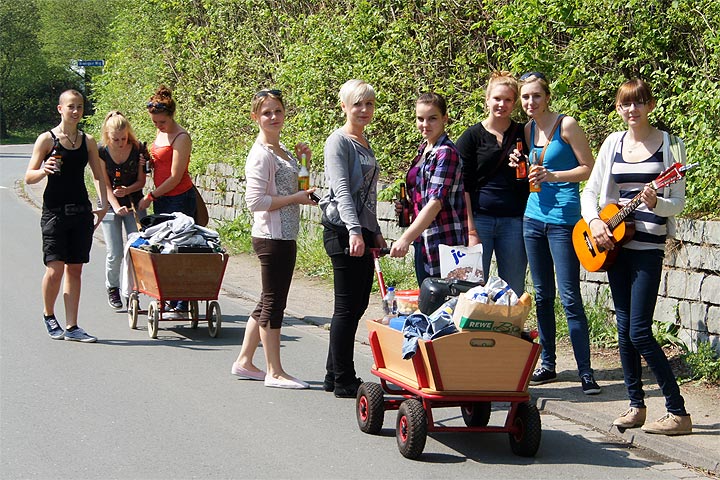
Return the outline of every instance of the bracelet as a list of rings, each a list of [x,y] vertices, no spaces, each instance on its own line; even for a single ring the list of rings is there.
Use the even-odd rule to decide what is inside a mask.
[[[155,202],[156,198],[153,194],[153,191],[149,191],[151,192],[148,192],[148,195],[153,202],[154,200]]]
[[[478,235],[478,233],[475,229],[474,231],[470,231],[469,230],[468,235]]]

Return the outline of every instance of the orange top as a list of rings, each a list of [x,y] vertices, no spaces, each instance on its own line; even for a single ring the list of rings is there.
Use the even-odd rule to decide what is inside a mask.
[[[153,177],[156,188],[163,183],[171,176],[171,170],[173,151],[172,144],[158,147],[153,143],[150,150],[153,159],[154,173]],[[173,189],[163,195],[166,196],[175,196],[186,192],[193,187],[193,183],[188,171],[187,165],[180,181]],[[173,143],[177,137],[186,132],[182,132],[173,139]]]

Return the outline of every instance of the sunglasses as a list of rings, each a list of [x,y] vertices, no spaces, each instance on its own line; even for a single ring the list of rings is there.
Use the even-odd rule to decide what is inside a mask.
[[[544,74],[540,72],[528,72],[524,74],[519,78],[519,81],[524,81],[533,76],[543,80],[548,81],[547,80]]]
[[[149,109],[153,108],[159,110],[166,110],[168,106],[167,105],[166,103],[160,102],[148,102],[146,106]]]
[[[282,93],[281,90],[275,89],[265,89],[258,92],[253,96],[256,98],[261,98],[270,95],[277,97],[282,97]]]

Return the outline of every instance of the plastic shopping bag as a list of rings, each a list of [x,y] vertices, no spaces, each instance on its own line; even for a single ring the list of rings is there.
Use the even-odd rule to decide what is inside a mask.
[[[470,247],[462,246],[449,246],[440,244],[439,248],[441,273],[441,277],[445,279],[456,279],[465,280],[473,282],[482,282],[484,277],[482,262],[482,254],[483,250],[481,244]]]

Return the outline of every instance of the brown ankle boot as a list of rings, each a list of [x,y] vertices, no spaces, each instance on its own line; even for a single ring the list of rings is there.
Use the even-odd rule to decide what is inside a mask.
[[[681,416],[668,413],[656,421],[643,426],[642,430],[648,433],[671,435],[682,435],[692,433],[692,421],[690,415]]]
[[[630,407],[630,408],[613,421],[613,425],[619,428],[623,428],[623,429],[640,427],[645,423],[647,407]]]

